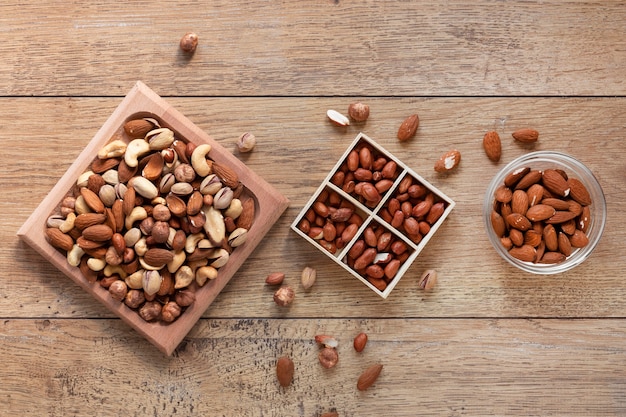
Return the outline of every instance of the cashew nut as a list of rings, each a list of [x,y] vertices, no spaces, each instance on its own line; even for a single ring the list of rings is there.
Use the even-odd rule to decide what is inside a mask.
[[[125,279],[127,277],[128,273],[124,271],[124,269],[119,265],[112,265],[108,264],[104,267],[103,272],[106,277],[109,277],[115,274],[119,275],[121,279]]]
[[[230,204],[226,210],[225,209],[224,214],[226,217],[230,217],[233,219],[237,219],[242,212],[243,208],[241,200],[236,198],[233,198],[230,203]]]
[[[142,238],[138,240],[136,244],[135,243],[134,248],[136,255],[141,257],[145,255],[145,254],[148,250],[148,246],[145,237],[142,237]]]
[[[218,277],[218,272],[216,268],[211,266],[204,266],[197,269],[195,276],[196,281],[199,286],[203,286],[207,280],[212,280]]]
[[[175,253],[173,259],[167,264],[167,268],[170,273],[175,273],[182,265],[185,261],[186,259],[186,255],[185,251],[180,251]]]
[[[194,233],[196,234],[192,234],[188,235],[185,244],[185,251],[188,253],[192,253],[196,249],[198,242],[199,242],[204,238],[204,234],[202,233]]]
[[[118,139],[111,142],[106,145],[102,148],[100,150],[97,155],[99,159],[105,159],[118,157],[123,156],[127,148],[127,144],[123,141]]]
[[[207,163],[206,155],[211,151],[211,145],[207,144],[201,144],[194,149],[191,156],[191,163],[198,176],[205,177],[210,174],[212,170],[211,166]]]
[[[126,164],[130,167],[138,167],[138,158],[143,155],[149,152],[150,148],[149,143],[142,139],[133,139],[127,146],[126,151],[124,155],[124,160]]]
[[[71,231],[74,227],[74,225],[76,217],[75,213],[69,213],[66,217],[66,219],[59,225],[58,229],[64,233],[67,233]]]
[[[139,262],[141,266],[144,270],[153,271],[157,271],[163,268],[161,267],[163,266],[153,266],[147,263],[143,258],[139,258]]]
[[[83,249],[81,248],[76,244],[74,244],[72,248],[67,254],[67,259],[68,263],[72,266],[79,266],[82,257],[85,253]]]
[[[146,219],[148,216],[146,211],[144,207],[140,206],[135,206],[132,210],[130,214],[126,217],[125,222],[126,229],[130,230],[135,222]]]
[[[105,267],[107,265],[105,260],[104,259],[94,258],[89,258],[87,261],[87,266],[93,271],[97,272],[102,271]]]

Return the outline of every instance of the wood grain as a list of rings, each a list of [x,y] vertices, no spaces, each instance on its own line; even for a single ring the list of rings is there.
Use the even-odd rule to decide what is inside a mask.
[[[437,2],[330,0],[311,2],[234,1],[223,0],[189,4],[184,2],[132,0],[123,2],[103,0],[90,4],[68,2],[44,3],[32,1],[0,5],[3,41],[0,45],[0,95],[82,96],[125,95],[129,85],[138,79],[159,88],[161,96],[376,95],[410,96],[419,95],[622,95],[626,90],[623,75],[626,71],[626,9],[623,2],[590,1],[548,2],[517,1],[495,2],[490,0]],[[196,53],[189,59],[177,49],[180,38],[189,29],[198,33],[200,40]]]
[[[4,377],[2,392],[5,407],[17,414],[76,415],[182,415],[317,416],[334,409],[342,416],[379,415],[391,411],[394,416],[415,416],[416,406],[424,416],[499,415],[622,415],[626,410],[623,396],[626,329],[622,320],[567,320],[533,319],[518,320],[412,319],[307,320],[252,319],[240,320],[202,319],[171,358],[164,358],[118,320],[12,320],[3,321],[0,352],[13,370]],[[337,367],[326,371],[318,362],[315,334],[333,334],[339,341]],[[275,360],[282,355],[289,355],[295,362],[294,382],[287,388],[280,388],[275,376]],[[376,384],[363,393],[356,390],[358,374],[374,362],[384,364]],[[368,332],[369,341],[363,353],[354,352],[351,339],[360,331]]]
[[[105,415],[318,416],[332,410],[349,417],[386,414],[396,416],[605,416],[626,414],[623,340],[626,336],[623,242],[626,238],[626,152],[622,143],[626,127],[626,9],[624,2],[595,0],[398,2],[389,0],[259,1],[188,2],[153,0],[79,2],[27,0],[0,5],[0,214],[0,352],[4,363],[0,393],[4,414],[59,416]],[[291,201],[286,211],[170,358],[164,355],[16,237],[17,231],[57,182],[137,80],[141,80],[231,152],[239,134],[251,130],[259,141],[253,153],[235,155]],[[289,229],[289,225],[351,141],[362,130],[457,202],[453,213],[385,301],[349,275]],[[543,277],[521,273],[495,256],[481,224],[482,198],[490,178],[507,162],[534,149],[563,151],[580,159],[594,172],[604,189],[608,210],[607,226],[599,246],[584,264],[565,274]],[[350,101],[366,101],[372,109],[369,121],[338,130],[325,119],[326,109],[346,112]],[[273,271],[285,271],[287,283],[296,287],[296,300],[289,310],[276,307],[264,276]],[[339,338],[340,365],[328,371],[318,366],[314,335],[323,332]],[[274,375],[274,361],[286,353],[297,363],[293,386],[280,390]],[[454,146],[464,155],[457,173],[440,176],[431,169],[436,158]],[[491,164],[480,147],[483,132],[496,128],[503,140],[503,159]],[[366,366],[379,361],[385,365],[378,382],[368,392],[356,392],[356,378]],[[422,121],[415,140],[402,144],[394,138],[401,120],[417,111]],[[532,147],[514,143],[509,133],[523,126],[540,130],[540,141]],[[190,29],[200,34],[199,48],[191,58],[178,52],[178,40]],[[419,291],[416,280],[426,267],[439,270],[440,281],[433,292]],[[317,267],[317,284],[307,293],[299,288],[300,271],[307,265]],[[362,355],[351,350],[351,339],[358,331],[367,331],[371,339]]]

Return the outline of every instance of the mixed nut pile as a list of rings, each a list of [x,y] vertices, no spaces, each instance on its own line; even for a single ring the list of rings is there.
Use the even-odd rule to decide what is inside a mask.
[[[174,132],[154,119],[146,118],[127,121],[121,133],[102,148],[86,172],[80,175],[73,189],[47,221],[46,237],[51,244],[65,253],[69,264],[78,267],[86,279],[107,289],[112,298],[135,310],[146,321],[173,322],[195,299],[195,290],[218,276],[219,269],[227,263],[233,250],[244,243],[255,216],[255,201],[247,192],[233,169],[210,158],[211,145],[207,144],[196,145],[176,136]]]

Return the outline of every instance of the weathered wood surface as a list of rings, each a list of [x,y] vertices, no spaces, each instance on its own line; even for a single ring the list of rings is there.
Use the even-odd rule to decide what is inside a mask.
[[[0,395],[6,413],[14,415],[186,415],[315,416],[336,408],[340,416],[389,415],[477,416],[494,415],[625,415],[624,356],[626,289],[624,271],[626,152],[622,143],[626,128],[624,4],[619,2],[446,2],[440,3],[373,1],[172,3],[99,1],[89,5],[62,1],[29,3],[0,6],[0,144],[0,214],[0,351],[4,359]],[[237,156],[290,200],[290,207],[169,359],[16,238],[17,231],[138,79],[144,82],[229,150],[240,133],[252,130],[259,142],[253,153]],[[381,299],[290,230],[289,225],[353,138],[362,130],[457,202],[455,210],[386,301]],[[545,278],[522,273],[500,260],[490,246],[481,222],[482,199],[489,180],[507,161],[534,149],[563,151],[580,159],[596,174],[605,191],[609,218],[603,238],[588,262],[565,274]],[[371,117],[365,124],[339,129],[327,123],[325,113],[330,107],[344,112],[354,99],[371,105]],[[313,337],[322,331],[340,338],[340,365],[329,372],[318,365]],[[295,305],[286,310],[277,308],[263,278],[278,269],[297,290]],[[296,377],[290,389],[280,389],[274,377],[274,361],[284,353],[296,361]],[[482,133],[495,127],[503,138],[503,159],[498,165],[488,161],[481,148]],[[443,177],[432,170],[435,159],[454,146],[464,155],[458,171]],[[365,366],[379,360],[385,366],[378,383],[364,394],[355,390],[356,378]],[[400,121],[415,111],[422,121],[416,139],[402,145],[394,138]],[[179,54],[177,42],[187,29],[199,32],[200,48],[189,61]],[[521,146],[510,139],[511,130],[531,125],[542,135],[536,146]],[[418,289],[416,280],[426,267],[439,270],[439,285],[429,294]],[[307,293],[298,288],[300,271],[308,265],[318,268],[318,283]],[[360,356],[351,349],[352,336],[363,329],[370,334],[370,343]]]
[[[626,5],[621,1],[449,1],[445,2],[326,0],[312,2],[272,1],[227,1],[195,2],[150,1],[44,2],[5,2],[0,8],[0,29],[3,41],[0,45],[0,95],[123,95],[136,79],[159,87],[161,95],[218,95],[296,95],[300,96],[339,95],[612,95],[625,93],[626,51]],[[199,32],[200,42],[197,53],[189,60],[177,50],[179,38],[188,30]]]

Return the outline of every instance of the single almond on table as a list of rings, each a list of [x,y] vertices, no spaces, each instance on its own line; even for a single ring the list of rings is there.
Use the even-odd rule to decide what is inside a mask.
[[[361,391],[366,390],[374,384],[379,376],[382,370],[383,366],[382,364],[375,364],[366,369],[359,377],[357,383],[357,389]]]
[[[295,368],[293,361],[287,356],[283,356],[277,360],[276,369],[276,374],[279,384],[283,387],[288,387],[291,383],[293,379]]]
[[[353,341],[353,346],[356,352],[362,352],[367,344],[368,338],[367,334],[363,332],[360,333],[356,335]]]
[[[483,147],[486,154],[491,161],[496,162],[500,160],[502,152],[501,143],[500,137],[496,131],[489,131],[484,135],[483,140]]]
[[[418,114],[413,114],[405,119],[400,126],[398,130],[397,135],[398,140],[402,141],[406,141],[412,138],[416,133],[417,129],[419,126],[419,118]]]
[[[455,149],[445,152],[434,165],[434,171],[441,173],[448,172],[454,170],[459,164],[461,160],[461,155],[459,151]]]
[[[327,116],[330,121],[334,124],[338,126],[344,127],[349,125],[350,123],[349,118],[337,111],[331,109],[327,111]]]
[[[519,129],[513,132],[512,135],[514,139],[520,142],[527,143],[532,143],[538,141],[539,134],[537,130],[529,128],[522,128],[524,129]]]
[[[275,272],[271,273],[266,277],[265,282],[268,285],[280,285],[284,281],[285,275],[284,273],[280,272]]]

